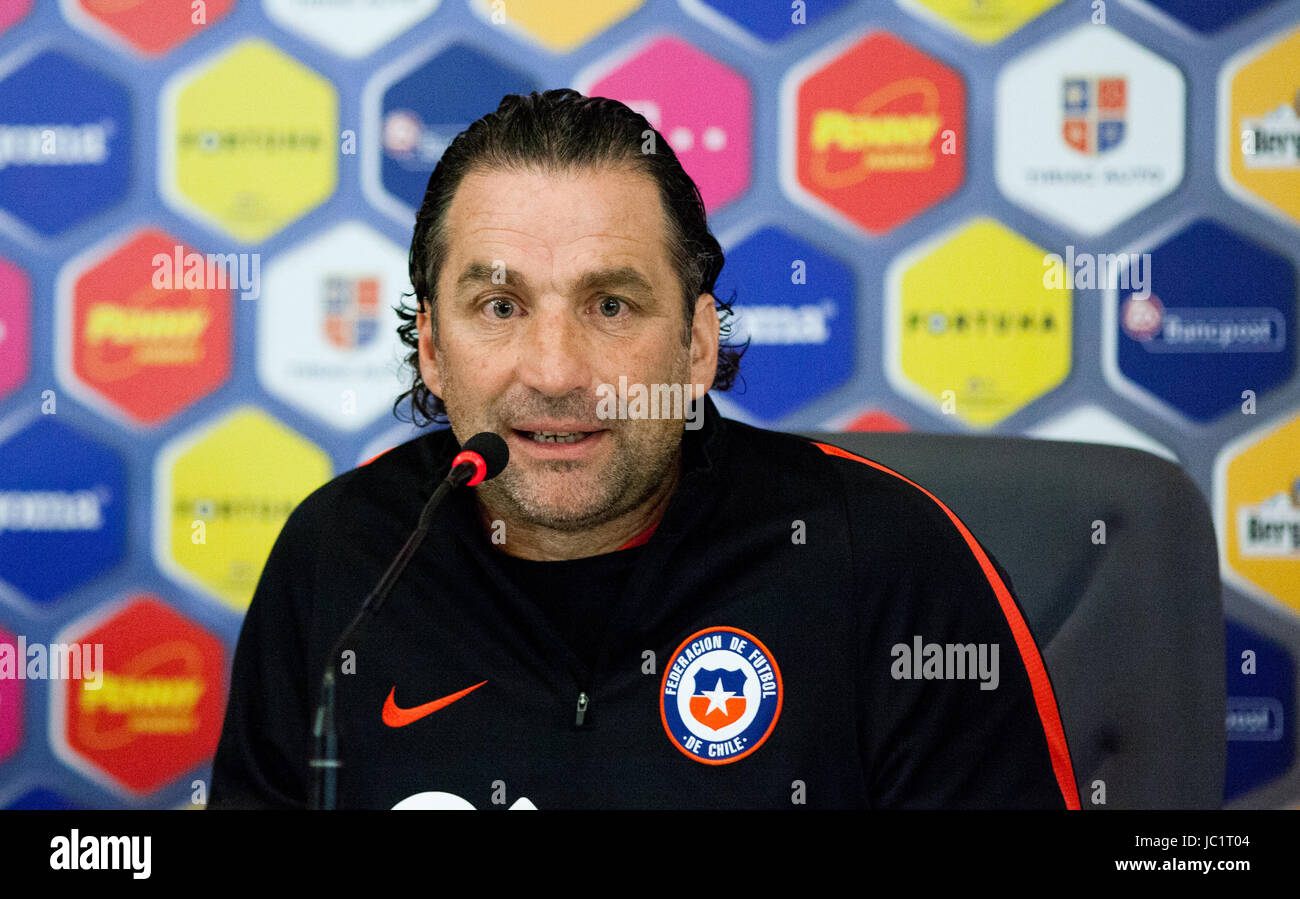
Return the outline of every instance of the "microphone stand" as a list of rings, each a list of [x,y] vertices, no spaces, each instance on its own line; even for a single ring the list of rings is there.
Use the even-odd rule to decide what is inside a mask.
[[[308,761],[313,773],[312,809],[335,810],[337,803],[337,776],[342,763],[339,757],[335,714],[336,696],[335,665],[346,644],[378,610],[429,530],[433,512],[451,490],[468,483],[475,473],[475,466],[467,461],[454,467],[434,491],[422,510],[418,524],[379,582],[366,599],[359,611],[332,647],[322,678],[319,702],[314,716],[313,733],[316,755]]]

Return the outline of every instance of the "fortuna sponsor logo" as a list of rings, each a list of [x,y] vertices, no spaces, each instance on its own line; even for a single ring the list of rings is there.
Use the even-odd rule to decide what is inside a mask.
[[[61,124],[13,125],[0,126],[0,170],[12,164],[27,165],[101,165],[108,157],[108,139],[113,129],[112,120],[106,120],[100,123],[79,125]]]
[[[50,867],[54,870],[132,870],[134,879],[149,879],[151,872],[151,836],[81,836],[78,829],[72,829],[69,836],[55,836],[51,841]]]
[[[780,672],[768,649],[750,633],[729,627],[713,627],[689,636],[677,649],[665,671],[660,691],[660,715],[672,745],[691,759],[709,765],[727,764],[740,760],[760,747],[774,729],[782,707],[783,689]]]
[[[823,344],[830,340],[831,333],[828,321],[836,312],[834,302],[827,300],[818,304],[733,306],[735,333],[736,340],[748,338],[752,345]]]
[[[103,506],[106,502],[107,488],[97,488],[72,491],[0,491],[0,534],[9,531],[25,532],[96,531],[103,527]]]
[[[207,153],[253,151],[259,150],[269,153],[296,152],[315,152],[325,147],[327,142],[321,132],[313,131],[274,130],[270,128],[251,127],[242,129],[206,130],[201,131],[189,130],[182,132],[177,139],[180,148],[186,150],[197,148],[200,152]]]
[[[980,680],[980,690],[995,690],[999,683],[999,644],[953,644],[923,643],[921,635],[914,635],[912,645],[897,643],[892,646],[891,655],[895,660],[891,666],[891,676],[896,680]]]
[[[98,691],[103,685],[103,644],[74,643],[28,644],[25,636],[19,635],[16,644],[0,643],[0,680],[82,680],[84,690]]]
[[[260,297],[260,253],[201,254],[197,252],[186,253],[180,245],[173,247],[173,254],[156,253],[151,261],[154,270],[151,283],[156,290],[221,290],[239,288],[241,299],[250,300]],[[143,310],[138,310],[136,314],[143,314]]]

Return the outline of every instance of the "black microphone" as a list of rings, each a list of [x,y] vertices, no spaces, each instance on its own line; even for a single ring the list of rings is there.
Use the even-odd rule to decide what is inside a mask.
[[[475,486],[483,481],[491,479],[498,475],[508,463],[509,453],[508,447],[504,439],[494,432],[484,431],[473,436],[464,445],[461,451],[452,459],[452,468],[446,479],[449,482],[461,476],[457,473],[462,470],[471,472],[472,476],[463,485],[468,486]]]
[[[425,536],[431,524],[434,510],[451,490],[461,486],[475,486],[498,475],[508,464],[509,452],[506,441],[494,432],[486,431],[472,436],[453,459],[449,472],[433,492],[421,512],[417,526],[354,618],[334,644],[322,677],[320,699],[314,716],[313,731],[317,754],[308,762],[313,769],[313,808],[333,810],[337,801],[337,773],[342,764],[338,754],[338,741],[335,720],[335,666],[345,646],[367,619],[375,615]]]

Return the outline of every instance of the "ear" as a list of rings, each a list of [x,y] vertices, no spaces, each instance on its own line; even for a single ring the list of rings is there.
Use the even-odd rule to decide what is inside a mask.
[[[713,295],[709,293],[703,293],[697,299],[692,329],[690,369],[692,384],[703,384],[705,392],[711,387],[716,376],[719,342],[720,325]]]
[[[440,396],[442,392],[437,363],[437,350],[432,333],[432,319],[429,311],[419,311],[416,316],[418,340],[419,366],[422,379],[426,387],[434,394]],[[425,302],[425,310],[429,309],[431,304]]]

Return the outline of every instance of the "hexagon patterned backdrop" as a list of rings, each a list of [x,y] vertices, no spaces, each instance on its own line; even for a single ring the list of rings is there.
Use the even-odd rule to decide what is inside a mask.
[[[1300,391],[1295,346],[1300,229],[1300,0],[333,0],[0,0],[0,808],[202,806],[236,638],[263,563],[291,508],[323,481],[420,432],[392,412],[405,381],[393,307],[410,288],[406,267],[413,220],[431,170],[452,137],[509,93],[564,86],[617,98],[645,114],[696,180],[728,259],[718,293],[735,303],[737,333],[751,342],[737,390],[715,396],[725,415],[781,430],[855,429],[1014,434],[1128,444],[1178,461],[1214,508],[1227,617],[1226,805],[1281,806],[1300,802],[1295,696],[1300,637]],[[99,690],[73,688],[92,672]]]

